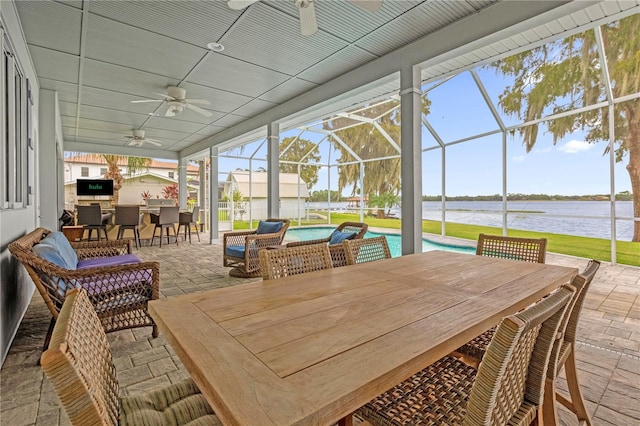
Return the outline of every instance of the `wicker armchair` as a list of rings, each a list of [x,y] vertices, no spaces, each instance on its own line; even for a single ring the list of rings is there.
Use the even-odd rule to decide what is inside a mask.
[[[54,329],[50,346],[41,356],[41,365],[47,377],[50,381],[73,425],[131,425],[209,425],[221,425],[219,420],[193,381],[188,379],[147,394],[119,397],[119,386],[115,367],[107,338],[85,289],[74,289],[69,292]]]
[[[429,424],[466,425],[502,425],[511,424],[530,425],[537,417],[539,408],[542,404],[545,377],[554,344],[558,342],[557,336],[566,317],[567,309],[575,290],[570,286],[565,286],[556,292],[524,311],[503,319],[487,351],[486,359],[477,370],[451,356],[445,356],[417,374],[379,396],[356,411],[359,416],[373,425]]]
[[[289,247],[278,249],[268,249],[259,251],[260,266],[262,273],[263,280],[270,280],[288,276],[332,268],[332,262],[328,246],[325,244],[321,243],[312,245],[305,245],[294,247]]]
[[[258,251],[267,247],[281,244],[290,223],[288,219],[267,219],[261,222],[272,224],[278,222],[282,223],[280,229],[272,233],[259,233],[260,229],[260,225],[255,230],[230,232],[223,235],[223,249],[224,247],[223,262],[223,266],[234,267],[230,272],[231,276],[248,278],[249,277],[261,277],[259,256]]]
[[[24,266],[52,314],[52,318],[44,345],[46,349],[54,325],[66,298],[66,290],[76,287],[86,288],[90,299],[106,332],[139,327],[152,326],[152,337],[158,336],[158,329],[148,312],[148,301],[159,298],[159,262],[146,262],[90,267],[83,269],[67,269],[50,262],[37,255],[32,248],[51,232],[44,228],[39,228],[9,244],[9,250]],[[79,261],[94,259],[98,261],[116,256],[131,255],[133,245],[131,240],[125,240],[69,243],[77,255]]]
[[[356,222],[342,222],[334,231],[344,232],[345,233],[349,232],[357,234],[350,240],[362,239],[367,232],[368,226],[366,223]],[[329,247],[333,264],[333,267],[347,266],[347,259],[343,245],[341,244],[330,244]],[[331,236],[325,238],[319,239],[300,241],[289,242],[286,247],[293,247],[324,243],[330,243]]]
[[[347,264],[351,265],[385,259],[391,258],[391,255],[387,240],[385,236],[377,236],[379,237],[365,238],[358,240],[346,240],[342,243],[346,254]]]

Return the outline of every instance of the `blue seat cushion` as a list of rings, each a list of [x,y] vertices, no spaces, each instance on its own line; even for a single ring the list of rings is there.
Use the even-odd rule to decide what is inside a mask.
[[[275,233],[281,230],[283,225],[283,222],[272,222],[260,221],[256,231],[256,234],[266,234]]]
[[[352,239],[356,236],[356,232],[344,232],[336,230],[331,234],[330,238],[329,245],[339,244],[348,239]]]
[[[137,256],[133,254],[127,254],[123,255],[105,257],[80,260],[77,265],[77,269],[83,269],[95,267],[99,267],[114,266],[130,264],[141,263],[141,259]]]
[[[227,246],[225,250],[225,254],[231,256],[240,258],[244,258],[245,256],[245,246],[243,245],[239,245],[235,246]]]
[[[34,253],[48,261],[66,269],[75,270],[78,260],[77,255],[64,234],[58,231],[55,231],[50,233],[37,244],[33,246]]]

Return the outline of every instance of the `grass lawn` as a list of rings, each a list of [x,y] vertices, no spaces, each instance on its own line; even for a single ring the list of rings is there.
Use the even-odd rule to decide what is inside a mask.
[[[538,238],[548,238],[547,249],[551,252],[586,258],[591,258],[610,262],[611,256],[611,240],[595,238],[519,230],[508,230],[508,235],[517,237]],[[472,225],[446,222],[446,236],[477,241],[478,234],[482,233],[491,234],[502,234],[502,228],[485,226]],[[640,242],[617,241],[616,247],[617,255],[617,263],[635,266],[640,266]],[[401,229],[401,223],[399,219],[380,219],[373,217],[365,217],[365,222],[371,227],[395,229]],[[331,223],[335,226],[344,221],[360,221],[359,214],[341,213],[331,213]],[[441,235],[441,225],[440,221],[422,220],[422,232]],[[302,220],[301,225],[312,225],[327,224],[327,220],[313,219],[308,221]],[[236,221],[234,226],[236,230],[249,229],[249,221]],[[292,221],[291,226],[296,226],[298,221]],[[327,212],[318,212],[326,217]],[[254,221],[254,228],[258,222]]]

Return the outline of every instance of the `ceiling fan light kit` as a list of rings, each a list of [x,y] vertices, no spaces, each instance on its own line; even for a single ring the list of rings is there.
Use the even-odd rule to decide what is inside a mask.
[[[165,99],[147,100],[134,100],[130,102],[134,103],[163,102],[168,105],[164,117],[173,117],[181,113],[186,107],[204,116],[209,117],[213,116],[210,112],[192,104],[212,105],[207,99],[186,99],[186,89],[176,86],[168,86],[166,89],[166,94],[156,93],[155,94],[163,97]]]

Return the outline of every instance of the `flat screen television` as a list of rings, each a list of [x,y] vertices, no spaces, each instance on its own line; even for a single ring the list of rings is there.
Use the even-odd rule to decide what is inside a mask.
[[[109,179],[77,179],[77,196],[113,196],[114,189],[113,188],[113,180]]]

